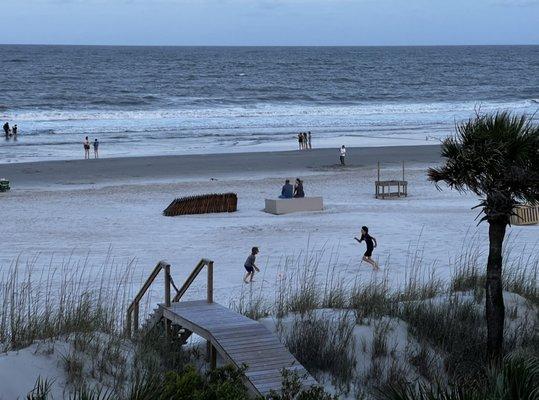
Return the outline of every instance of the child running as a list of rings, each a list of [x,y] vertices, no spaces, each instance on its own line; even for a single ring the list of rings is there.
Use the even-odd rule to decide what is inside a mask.
[[[367,248],[366,252],[364,253],[363,260],[372,265],[375,270],[378,270],[379,268],[378,264],[371,258],[373,250],[377,247],[377,242],[375,238],[369,235],[368,231],[368,227],[363,226],[361,230],[361,240],[354,236],[354,239],[360,243],[363,241],[365,241]]]
[[[253,278],[255,273],[260,271],[258,267],[255,264],[256,260],[256,256],[259,252],[259,251],[258,247],[253,247],[251,251],[251,253],[248,257],[244,265],[245,268],[247,272],[243,280],[244,280],[245,283],[249,283],[253,282]]]

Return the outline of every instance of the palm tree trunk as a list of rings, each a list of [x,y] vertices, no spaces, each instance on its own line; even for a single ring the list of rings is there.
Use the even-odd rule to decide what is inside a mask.
[[[497,363],[501,360],[503,353],[504,316],[505,314],[503,297],[502,276],[502,249],[507,223],[504,221],[496,220],[494,221],[489,221],[489,251],[487,268],[486,289],[486,310],[487,332],[487,354],[490,360]]]

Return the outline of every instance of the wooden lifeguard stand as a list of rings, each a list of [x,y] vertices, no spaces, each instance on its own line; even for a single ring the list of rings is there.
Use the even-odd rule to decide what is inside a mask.
[[[404,160],[402,163],[402,180],[386,180],[382,181],[380,178],[380,162],[377,163],[377,180],[375,183],[375,196],[377,199],[398,198],[403,197],[407,197],[408,191],[407,192],[408,183],[405,179],[405,171]]]

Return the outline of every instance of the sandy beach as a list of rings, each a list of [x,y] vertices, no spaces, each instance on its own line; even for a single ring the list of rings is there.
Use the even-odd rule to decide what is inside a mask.
[[[51,186],[98,185],[184,179],[231,177],[247,174],[251,176],[277,176],[286,172],[296,172],[302,174],[328,170],[338,167],[338,149],[323,148],[306,151],[292,151],[240,153],[161,156],[114,158],[103,158],[96,160],[41,161],[26,163],[0,164],[0,177],[5,177],[11,181],[14,188],[42,188]],[[364,148],[348,148],[347,167],[354,168],[373,166],[378,162],[385,163],[433,163],[439,160],[439,145],[428,146],[417,146],[374,147]]]
[[[285,257],[297,257],[307,253],[321,254],[324,275],[329,267],[329,259],[347,279],[368,279],[373,270],[359,259],[365,250],[353,240],[362,225],[368,225],[380,243],[374,255],[396,286],[410,274],[412,258],[421,264],[426,274],[434,272],[446,279],[452,272],[451,264],[459,255],[460,250],[474,242],[483,252],[487,243],[487,224],[477,226],[476,211],[471,209],[478,202],[475,197],[446,190],[440,191],[426,178],[426,169],[439,161],[439,147],[421,147],[349,149],[347,167],[339,167],[337,149],[268,153],[109,159],[0,165],[0,175],[12,180],[12,192],[0,194],[3,243],[0,264],[4,270],[18,257],[21,265],[32,263],[35,270],[45,270],[68,259],[97,271],[109,258],[121,265],[135,259],[136,267],[133,285],[138,288],[158,260],[165,259],[172,263],[176,281],[181,282],[202,257],[212,258],[216,264],[216,299],[226,304],[242,291],[243,263],[252,245],[261,246],[259,262],[264,274],[254,287],[270,290],[282,272]],[[162,210],[175,198],[195,194],[235,191],[240,199],[237,213],[171,217],[162,217]],[[263,212],[264,199],[278,196],[285,177],[292,179],[298,176],[304,178],[306,194],[324,196],[325,211],[274,216]],[[376,163],[383,162],[382,179],[400,178],[401,160],[405,162],[410,194],[408,198],[384,201],[375,199],[373,185],[376,178]],[[533,254],[539,237],[539,226],[515,227],[509,229],[515,253]],[[196,289],[189,294],[196,297]]]

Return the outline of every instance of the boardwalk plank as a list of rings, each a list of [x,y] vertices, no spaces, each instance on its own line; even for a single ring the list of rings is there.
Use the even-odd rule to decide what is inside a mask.
[[[297,371],[303,384],[310,386],[317,384],[316,382],[280,341],[278,337],[261,324],[229,309],[217,303],[210,303],[203,301],[186,301],[174,303],[169,307],[159,304],[160,310],[164,313],[164,317],[170,319],[173,323],[187,328],[194,333],[211,341],[225,360],[229,360],[239,366],[246,364],[248,368],[245,375],[257,394],[266,395],[272,390],[280,391],[282,383],[282,369]]]

